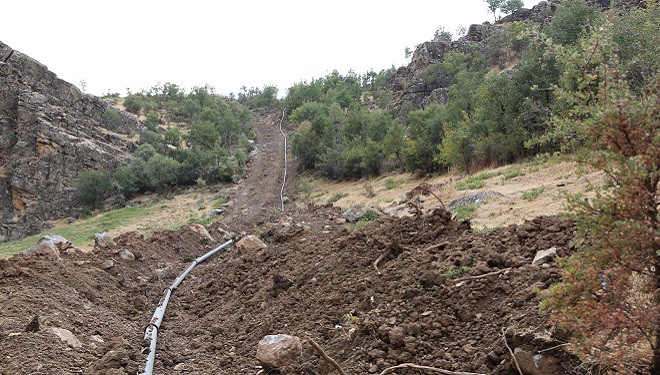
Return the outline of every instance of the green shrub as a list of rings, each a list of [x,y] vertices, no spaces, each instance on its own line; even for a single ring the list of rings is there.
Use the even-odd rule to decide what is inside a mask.
[[[107,107],[102,115],[102,122],[108,125],[112,128],[117,128],[115,127],[121,126],[122,122],[121,115],[117,109],[111,107]]]
[[[581,36],[585,35],[589,27],[595,23],[599,16],[599,10],[593,6],[588,5],[585,0],[569,0],[562,3],[558,6],[550,23],[547,28],[546,32],[552,39],[554,43],[565,45],[570,45],[576,43]]]
[[[517,168],[510,169],[503,173],[502,177],[505,181],[506,180],[521,176],[524,176],[525,174],[520,167],[515,167]]]
[[[360,220],[367,221],[374,221],[378,219],[379,215],[377,211],[373,210],[367,210],[362,216],[360,219]]]
[[[525,200],[530,201],[535,199],[539,197],[545,190],[545,188],[534,188],[530,190],[522,193],[522,198]]]
[[[470,219],[476,216],[477,205],[473,204],[468,204],[459,207],[455,210],[453,211],[455,214],[455,219],[459,221]]]
[[[123,104],[127,111],[136,115],[139,115],[140,111],[143,106],[144,99],[143,95],[137,94],[131,94],[126,97]]]
[[[387,178],[385,181],[385,186],[387,190],[391,190],[396,189],[400,187],[402,181],[397,179],[391,178]]]
[[[114,182],[113,187],[113,194],[117,197],[123,198],[127,198],[138,191],[140,187],[140,181],[139,177],[136,173],[135,169],[130,166],[123,166],[117,169],[113,174],[113,178]]]
[[[158,192],[162,192],[167,188],[176,185],[179,175],[179,171],[181,164],[177,161],[167,156],[156,154],[146,163],[144,171],[149,182]]]
[[[106,172],[89,169],[84,171],[80,175],[76,187],[76,193],[81,204],[90,208],[96,208],[100,207],[104,200],[108,197],[111,190],[111,179]]]
[[[465,267],[453,267],[444,272],[442,275],[449,279],[457,279],[469,273],[472,267],[468,267],[464,266]]]
[[[337,202],[339,200],[344,197],[348,196],[348,193],[336,193],[327,200],[327,202],[328,204]]]
[[[372,210],[367,210],[355,224],[346,224],[345,226],[348,231],[354,231],[366,226],[374,221],[378,219],[379,215],[376,211]]]

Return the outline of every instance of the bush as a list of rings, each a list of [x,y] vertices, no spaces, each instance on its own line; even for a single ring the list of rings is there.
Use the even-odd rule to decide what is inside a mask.
[[[89,169],[84,171],[80,175],[76,187],[76,193],[81,204],[90,208],[97,208],[101,206],[104,200],[108,197],[111,190],[111,179],[107,173]]]
[[[535,199],[539,197],[545,190],[544,188],[533,188],[532,190],[526,191],[522,193],[522,198],[525,200],[530,201]]]
[[[605,172],[605,183],[591,200],[578,196],[569,196],[569,205],[578,228],[575,254],[561,262],[563,270],[562,281],[552,286],[545,295],[544,310],[551,312],[553,321],[572,333],[572,342],[585,358],[613,367],[614,372],[660,373],[660,300],[659,296],[660,279],[658,189],[660,178],[660,80],[656,71],[639,82],[628,72],[635,68],[636,62],[619,59],[620,50],[613,37],[619,24],[628,22],[624,14],[613,22],[604,24],[573,48],[555,47],[559,59],[567,68],[557,95],[562,109],[553,120],[554,131],[552,135],[574,153],[576,161]],[[651,46],[650,50],[639,51],[639,55],[650,58],[649,62],[656,63],[659,59],[657,24],[658,3],[654,2],[645,10],[635,11],[642,21],[656,24],[655,31],[644,35],[638,46]],[[650,368],[640,369],[640,358],[651,362]]]
[[[176,185],[179,177],[179,171],[181,164],[177,161],[167,156],[156,154],[147,162],[144,168],[145,173],[150,185],[154,187],[159,192],[163,192],[168,188]]]
[[[121,114],[116,109],[111,107],[107,107],[104,111],[102,118],[102,122],[109,126],[111,128],[115,128],[121,126],[122,124]]]
[[[560,4],[555,12],[552,20],[547,29],[547,33],[552,39],[554,43],[562,45],[570,45],[575,43],[580,37],[584,35],[590,26],[598,19],[599,11],[593,6],[588,5],[585,0],[568,0]]]
[[[144,99],[143,95],[137,94],[131,94],[126,97],[123,104],[127,111],[136,115],[140,115],[139,114],[142,108]]]
[[[122,166],[116,170],[113,174],[113,178],[114,182],[113,187],[113,194],[117,197],[125,199],[129,197],[133,194],[139,191],[140,185],[140,181],[139,177],[134,169],[130,166]]]

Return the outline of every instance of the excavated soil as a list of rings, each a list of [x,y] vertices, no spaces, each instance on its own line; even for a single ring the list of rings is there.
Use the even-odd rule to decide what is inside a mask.
[[[546,322],[546,317],[539,313],[540,292],[561,278],[555,264],[531,265],[537,251],[556,247],[559,255],[567,255],[575,229],[570,221],[557,217],[543,217],[483,234],[472,231],[468,222],[451,221],[449,212],[437,209],[431,215],[401,218],[383,217],[361,229],[349,232],[342,222],[340,208],[314,206],[278,214],[283,145],[276,125],[280,116],[273,114],[254,126],[259,138],[247,178],[238,185],[226,209],[228,228],[219,222],[211,226],[207,237],[194,225],[145,237],[134,231],[115,238],[115,245],[85,253],[75,251],[54,255],[19,255],[0,261],[0,375],[31,374],[82,374],[107,375],[136,374],[145,362],[143,332],[164,290],[196,258],[226,240],[227,232],[259,234],[268,245],[267,249],[239,251],[233,246],[198,266],[175,291],[159,333],[155,374],[263,374],[255,355],[257,342],[265,335],[280,333],[312,338],[350,374],[379,373],[391,366],[407,362],[449,370],[499,374],[518,374],[505,343],[518,352],[524,374],[560,374],[577,372],[578,360],[564,351],[562,334]],[[305,341],[301,358],[278,372],[284,374],[329,374],[335,371]],[[54,333],[69,334],[65,341]],[[398,369],[399,374],[419,372]],[[287,190],[296,186],[291,178]],[[135,258],[124,256],[127,249]]]
[[[390,366],[408,362],[450,370],[502,374],[517,374],[502,338],[506,328],[508,345],[535,354],[542,350],[544,374],[572,373],[578,362],[560,348],[543,351],[562,343],[556,332],[538,312],[539,292],[560,279],[558,270],[552,263],[541,266],[530,265],[537,251],[555,246],[565,256],[575,229],[570,221],[556,217],[541,217],[519,226],[514,225],[487,233],[474,233],[467,224],[452,221],[448,212],[439,210],[425,217],[400,218],[384,217],[364,228],[350,233],[339,221],[341,210],[331,207],[311,207],[304,212],[276,217],[261,227],[263,238],[269,245],[265,250],[239,252],[234,246],[196,268],[173,295],[160,334],[155,374],[256,374],[260,367],[255,358],[256,344],[266,334],[282,333],[312,338],[350,374],[378,373]],[[90,253],[62,254],[60,259],[51,256],[21,255],[0,262],[0,374],[135,374],[146,358],[140,353],[143,331],[163,291],[192,259],[223,241],[220,223],[208,229],[215,242],[187,227],[160,233],[146,240],[134,231],[116,238],[117,245]],[[306,343],[300,360],[280,371],[284,374],[328,374],[335,371]],[[81,347],[72,347],[53,334],[52,328],[66,328],[80,340]],[[468,277],[510,268],[502,273],[460,282],[447,277],[457,270],[469,270]],[[126,249],[137,255],[135,260],[121,260],[117,253]],[[102,271],[100,266],[106,259],[114,259],[114,267]],[[38,315],[39,327],[28,324]],[[374,261],[384,254],[381,260],[375,269]]]

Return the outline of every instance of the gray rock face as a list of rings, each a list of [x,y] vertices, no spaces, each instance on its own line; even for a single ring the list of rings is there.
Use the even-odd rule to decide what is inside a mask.
[[[266,368],[279,368],[292,364],[302,353],[302,347],[300,339],[298,337],[281,334],[276,335],[267,335],[260,340],[257,346],[256,359]]]
[[[414,51],[410,64],[404,67],[399,68],[390,81],[390,86],[394,94],[391,109],[404,120],[409,110],[423,108],[432,103],[446,103],[448,96],[448,87],[444,87],[442,83],[428,83],[422,79],[424,71],[431,64],[444,61],[445,55],[449,52],[469,52],[475,46],[487,47],[487,39],[494,29],[504,24],[516,21],[529,21],[544,24],[551,19],[557,6],[557,0],[542,1],[531,9],[521,9],[493,24],[486,22],[482,24],[474,24],[470,26],[465,36],[453,41],[436,36],[432,41],[419,44]]]
[[[85,94],[72,85],[60,79],[42,64],[0,42],[0,242],[15,239],[41,231],[46,221],[76,215],[74,190],[80,173],[86,169],[112,170],[118,165],[127,161],[129,154],[137,145],[129,138],[139,130],[139,122],[135,116],[112,109],[108,103],[94,96]]]

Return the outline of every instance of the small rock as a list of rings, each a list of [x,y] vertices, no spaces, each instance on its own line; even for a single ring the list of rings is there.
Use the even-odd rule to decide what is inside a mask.
[[[236,246],[239,251],[247,251],[251,252],[266,249],[267,245],[263,241],[257,237],[253,235],[248,236],[244,237],[239,241],[237,242]]]
[[[51,330],[57,337],[68,345],[74,348],[81,348],[82,344],[71,331],[65,329],[53,327]]]
[[[386,357],[386,353],[382,350],[378,349],[373,349],[367,354],[373,359],[385,358]]]
[[[388,332],[388,334],[390,343],[395,346],[401,346],[405,344],[406,330],[402,327],[398,326],[393,328]]]
[[[40,329],[39,315],[35,315],[33,319],[31,321],[25,328],[24,331],[27,332],[38,332]]]
[[[520,348],[516,346],[514,353],[516,359],[521,370],[524,375],[543,375],[543,371],[537,367],[533,356],[528,353]]]
[[[357,222],[367,210],[363,207],[357,207],[349,209],[342,216],[347,222],[352,223]]]
[[[128,250],[124,250],[126,249],[119,251],[119,258],[122,260],[132,261],[135,260],[135,255],[131,252]]]
[[[95,241],[95,245],[99,247],[104,248],[111,246],[115,246],[115,243],[113,239],[107,232],[102,232],[104,233],[97,233],[94,235]]]
[[[103,270],[107,270],[114,267],[114,261],[110,259],[108,259],[98,264],[98,267]]]
[[[476,264],[470,272],[469,274],[473,276],[476,276],[486,274],[491,272],[492,271],[490,267],[488,266],[486,262],[481,261]]]
[[[289,365],[301,356],[302,352],[302,347],[300,339],[298,337],[281,334],[276,335],[268,335],[262,338],[258,343],[256,357],[263,367],[268,369],[275,368],[280,368]]]
[[[212,242],[216,241],[215,240],[204,226],[198,223],[194,223],[189,226],[190,230],[202,236]]]
[[[557,252],[556,246],[551,248],[546,250],[542,250],[537,252],[534,259],[532,263],[532,265],[540,265],[550,261],[552,258]]]
[[[170,266],[154,270],[154,274],[158,280],[163,280],[167,279],[171,277],[171,268]]]
[[[502,361],[502,357],[495,352],[496,351],[492,351],[487,354],[487,357],[486,357],[489,362],[494,365],[499,365]]]

